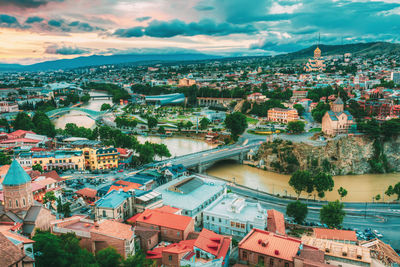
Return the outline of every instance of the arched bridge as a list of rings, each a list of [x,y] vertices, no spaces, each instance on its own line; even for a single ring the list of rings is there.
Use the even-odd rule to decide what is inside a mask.
[[[198,152],[177,157],[153,163],[148,166],[149,167],[159,166],[170,163],[173,164],[181,164],[187,168],[196,170],[199,173],[201,173],[208,168],[214,164],[219,161],[230,159],[238,160],[239,162],[243,162],[247,155],[252,149],[256,149],[260,146],[261,142],[259,141],[254,141],[254,142],[247,144],[234,145],[221,147],[204,151]]]
[[[67,113],[71,111],[79,111],[85,113],[90,117],[95,120],[99,117],[106,113],[107,112],[100,111],[96,111],[84,108],[74,107],[68,107],[64,108],[60,108],[46,112],[46,114],[49,118],[53,118],[57,116],[57,115],[61,115]]]

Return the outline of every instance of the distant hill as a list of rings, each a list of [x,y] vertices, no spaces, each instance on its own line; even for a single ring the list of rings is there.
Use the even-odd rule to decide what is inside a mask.
[[[51,61],[47,61],[30,65],[6,64],[0,64],[0,71],[42,71],[64,69],[71,69],[75,68],[114,64],[123,64],[143,62],[143,63],[150,62],[164,62],[187,61],[193,61],[215,59],[221,58],[217,56],[198,53],[180,53],[178,54],[174,53],[172,54],[138,54],[114,55],[106,56],[100,55],[84,56],[71,59],[64,59]]]
[[[320,44],[319,47],[322,52],[322,56],[339,55],[346,53],[351,53],[358,56],[362,55],[365,56],[370,56],[382,54],[387,54],[400,53],[400,44],[395,43],[379,42],[371,42],[369,43],[360,43],[340,45],[330,45]],[[282,55],[276,56],[276,58],[287,59],[300,59],[312,57],[313,53],[317,46],[313,44],[313,46],[294,52]]]

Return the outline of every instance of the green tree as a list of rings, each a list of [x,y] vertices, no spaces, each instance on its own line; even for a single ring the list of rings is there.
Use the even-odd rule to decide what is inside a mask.
[[[13,126],[14,130],[31,130],[35,127],[34,126],[29,116],[24,112],[19,112],[16,117],[16,118],[13,123]]]
[[[383,133],[385,137],[392,137],[399,136],[400,134],[400,119],[392,119],[390,120],[384,121],[381,126],[382,130],[382,134]]]
[[[98,265],[93,254],[89,252],[85,249],[81,248],[79,242],[80,240],[76,237],[75,233],[66,233],[68,234],[63,234],[59,236],[62,242],[62,247],[66,254],[66,259],[70,266],[76,266],[76,267],[80,266],[97,267]]]
[[[50,137],[54,137],[56,134],[56,130],[54,125],[49,118],[44,112],[38,111],[37,111],[33,117],[32,120],[33,126],[34,124],[34,128],[33,130],[38,134],[45,135]]]
[[[313,180],[310,173],[307,171],[296,171],[291,177],[289,181],[289,184],[294,190],[297,194],[297,199],[299,199],[299,197],[303,191],[312,192],[313,184]]]
[[[32,166],[32,170],[38,171],[42,173],[43,171],[43,170],[42,166],[38,163]]]
[[[107,103],[103,103],[101,106],[101,110],[100,108],[101,111],[106,111],[110,109],[111,109],[111,105]]]
[[[153,146],[154,154],[158,156],[162,159],[164,157],[171,157],[170,151],[169,151],[168,147],[164,144],[153,144]]]
[[[185,128],[189,130],[193,127],[193,123],[191,121],[187,121],[185,124]]]
[[[327,173],[321,172],[320,172],[313,178],[313,182],[315,190],[317,191],[320,198],[324,197],[326,191],[332,191],[334,186],[334,180],[333,180],[331,175]]]
[[[315,108],[311,111],[314,120],[318,122],[320,122],[322,121],[322,117],[324,116],[326,112],[330,110],[330,105],[326,103],[320,102],[319,102]]]
[[[400,182],[399,182],[393,186],[391,184],[386,191],[385,194],[389,196],[393,195],[397,195],[397,200],[399,200],[400,198]]]
[[[154,117],[149,117],[148,120],[147,124],[149,129],[151,129],[157,126],[158,122],[156,118]]]
[[[184,123],[181,121],[177,123],[177,127],[179,132],[183,129],[181,128],[184,128]]]
[[[5,128],[7,132],[10,132],[10,126],[8,122],[5,118],[0,118],[0,127]]]
[[[146,259],[146,256],[144,252],[140,251],[136,251],[135,255],[133,255],[126,258],[128,259],[123,260],[121,264],[121,267],[140,267],[138,266],[145,267],[155,267],[157,263],[150,259]]]
[[[54,192],[55,191],[49,191],[47,192],[46,192],[43,198],[43,203],[51,202],[56,200],[56,198]]]
[[[227,115],[225,121],[226,128],[231,132],[232,139],[236,141],[238,138],[238,136],[244,132],[248,126],[246,118],[246,116],[240,112],[234,112],[234,113]]]
[[[61,239],[57,236],[50,233],[46,231],[37,230],[32,240],[36,242],[33,245],[33,249],[36,254],[35,257],[35,263],[38,267],[55,266],[65,267],[69,266],[69,264],[66,257],[66,253],[63,248]]]
[[[380,136],[381,132],[380,126],[378,122],[375,120],[368,120],[364,122],[362,122],[357,124],[357,128],[362,132],[373,138],[376,138]]]
[[[330,202],[326,205],[322,206],[321,210],[320,211],[320,219],[321,223],[328,225],[328,227],[333,228],[340,228],[341,225],[345,216],[345,212],[343,209],[344,205],[340,202],[337,200],[333,202]]]
[[[305,109],[302,105],[298,104],[294,104],[293,107],[294,108],[297,110],[299,116],[301,116],[305,111]]]
[[[293,217],[296,223],[299,224],[303,223],[308,213],[308,209],[306,204],[304,204],[297,200],[297,201],[289,203],[287,206],[286,213],[289,217]]]
[[[0,152],[0,165],[6,165],[11,164],[11,157],[3,152]]]
[[[338,190],[338,194],[340,195],[340,199],[341,199],[347,195],[348,191],[342,187],[341,186]]]
[[[297,134],[300,133],[304,132],[305,125],[304,122],[300,121],[290,121],[288,124],[287,129],[289,132]]]
[[[381,199],[381,195],[379,194],[378,194],[373,198],[377,201],[379,201]]]
[[[205,117],[201,119],[200,122],[200,128],[204,130],[207,129],[210,124],[210,120],[207,118]]]
[[[157,131],[159,134],[165,134],[166,132],[165,128],[162,126],[160,126]]]
[[[146,141],[145,143],[139,146],[139,160],[141,163],[142,164],[146,164],[152,162],[154,159],[155,153],[153,145],[149,142]]]
[[[99,251],[96,255],[96,259],[99,264],[100,267],[114,267],[119,266],[122,258],[115,248],[111,247],[107,247]]]

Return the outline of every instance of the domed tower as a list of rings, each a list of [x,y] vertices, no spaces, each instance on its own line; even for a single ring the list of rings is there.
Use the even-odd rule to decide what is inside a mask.
[[[314,58],[320,58],[321,56],[321,51],[318,46],[317,47],[314,51]]]
[[[9,169],[4,179],[2,184],[3,186],[4,206],[5,211],[10,211],[14,212],[27,211],[33,204],[33,194],[31,188],[31,179],[30,177],[21,166],[17,160],[13,160]]]
[[[333,102],[331,106],[331,110],[334,112],[343,112],[344,110],[344,103],[340,97],[339,95],[338,98]]]

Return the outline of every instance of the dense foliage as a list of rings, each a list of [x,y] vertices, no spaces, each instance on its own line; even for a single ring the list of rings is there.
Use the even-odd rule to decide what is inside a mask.
[[[299,201],[294,201],[296,202],[292,202],[287,205],[286,213],[289,217],[293,217],[295,222],[299,224],[303,223],[306,218],[308,213],[308,209],[306,204],[304,204]]]
[[[240,112],[234,112],[234,113],[227,115],[225,121],[226,128],[231,132],[231,135],[234,140],[237,140],[239,135],[243,133],[248,126],[246,118],[246,116]]]
[[[326,205],[322,206],[321,210],[320,211],[320,221],[328,226],[328,227],[333,228],[340,228],[341,225],[345,216],[345,212],[343,209],[344,205],[340,202],[337,200],[334,202],[330,202]]]

